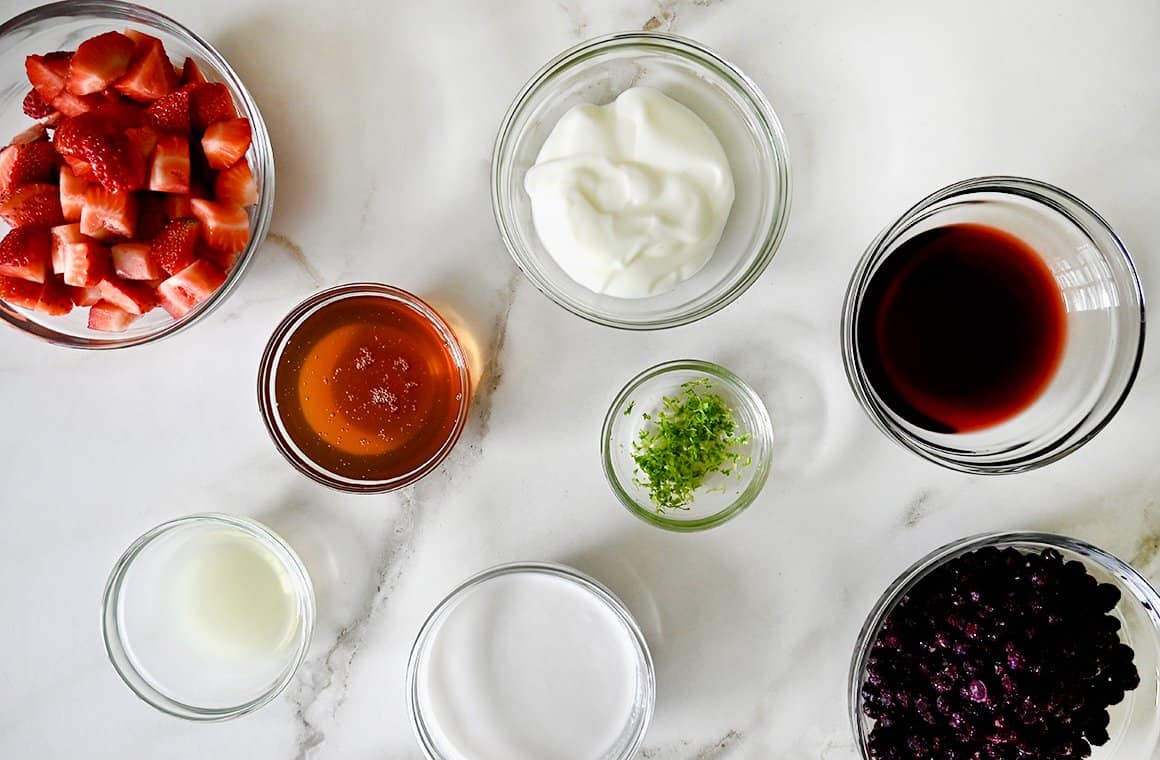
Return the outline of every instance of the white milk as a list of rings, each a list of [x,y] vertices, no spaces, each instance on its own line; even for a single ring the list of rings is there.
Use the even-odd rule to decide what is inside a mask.
[[[617,615],[589,590],[569,580],[541,573],[523,572],[497,576],[476,586],[444,618],[431,635],[428,652],[417,673],[418,705],[442,755],[449,760],[598,760],[612,749],[631,720],[636,692],[638,655],[633,635]]]

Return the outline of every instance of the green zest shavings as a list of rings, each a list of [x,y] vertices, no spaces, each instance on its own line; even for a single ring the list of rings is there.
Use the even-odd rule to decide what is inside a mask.
[[[654,414],[644,413],[645,427],[633,443],[633,459],[637,466],[633,480],[636,485],[647,489],[659,515],[670,509],[688,509],[697,489],[715,472],[728,477],[739,467],[751,465],[751,458],[744,456],[738,451],[749,442],[749,435],[736,436],[733,411],[721,396],[711,392],[713,388],[707,377],[684,383],[677,397],[662,397],[662,409]]]

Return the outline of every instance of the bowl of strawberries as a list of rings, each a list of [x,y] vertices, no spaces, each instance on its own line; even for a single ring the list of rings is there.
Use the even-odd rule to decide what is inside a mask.
[[[210,45],[169,17],[127,2],[69,2],[49,4],[23,13],[0,26],[0,81],[11,83],[0,94],[0,319],[51,344],[90,349],[120,348],[147,343],[178,332],[210,313],[237,285],[266,234],[273,206],[274,170],[269,136],[256,104],[228,63]]]

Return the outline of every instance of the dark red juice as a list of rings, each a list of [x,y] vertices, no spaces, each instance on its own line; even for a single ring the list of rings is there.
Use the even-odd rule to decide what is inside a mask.
[[[979,224],[955,224],[926,231],[901,244],[872,276],[860,312],[857,338],[869,381],[885,403],[909,422],[934,432],[957,433],[976,431],[1004,422],[1030,406],[1049,384],[1061,360],[1066,336],[1066,315],[1062,294],[1047,264],[1027,243],[999,229]]]

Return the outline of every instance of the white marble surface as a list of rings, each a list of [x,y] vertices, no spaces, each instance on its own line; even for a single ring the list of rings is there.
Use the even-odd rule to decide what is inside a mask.
[[[0,331],[0,387],[6,433],[0,465],[0,758],[418,759],[403,702],[403,664],[424,614],[459,580],[493,563],[524,558],[566,561],[610,583],[638,615],[657,658],[659,700],[642,757],[658,760],[853,757],[844,696],[847,661],[863,617],[889,579],[926,550],[970,532],[1020,527],[1056,530],[1098,542],[1160,580],[1160,348],[1152,341],[1134,392],[1116,420],[1092,443],[1069,459],[1033,474],[989,480],[943,471],[891,445],[869,424],[845,384],[837,345],[839,308],[849,272],[869,239],[908,204],[947,182],[982,173],[1023,173],[1068,187],[1106,214],[1134,252],[1148,293],[1160,293],[1160,5],[1146,0],[1108,4],[1071,0],[955,3],[768,0],[344,0],[156,0],[156,4],[213,42],[241,73],[266,114],[277,155],[278,196],[272,235],[243,286],[219,312],[188,334],[139,350],[91,355],[43,346],[12,331]],[[794,164],[796,197],[787,236],[769,271],[738,303],[699,324],[659,334],[628,334],[588,325],[555,306],[520,279],[494,231],[488,192],[488,166],[495,129],[513,94],[542,62],[583,37],[642,26],[670,29],[703,41],[735,61],[764,88],[785,123]],[[411,491],[385,497],[347,497],[297,476],[270,445],[255,408],[257,358],[273,326],[294,303],[323,286],[360,279],[398,283],[460,314],[488,362],[468,431],[448,463]],[[124,689],[104,658],[98,630],[99,594],[112,563],[134,537],[164,519],[199,510],[229,511],[264,519],[297,545],[315,574],[321,617],[309,661],[284,695],[256,715],[221,725],[192,725],[154,712]],[[718,360],[750,379],[764,396],[779,434],[774,474],[760,501],[732,523],[703,535],[671,535],[637,522],[614,501],[603,480],[597,458],[599,421],[619,384],[648,364],[684,355]],[[32,4],[3,0],[5,17]]]

